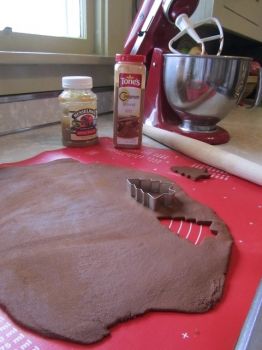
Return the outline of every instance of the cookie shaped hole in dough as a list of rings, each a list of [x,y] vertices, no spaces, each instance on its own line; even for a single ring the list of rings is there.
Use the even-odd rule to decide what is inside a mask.
[[[176,234],[179,238],[187,240],[195,245],[199,245],[207,237],[212,237],[216,236],[216,231],[210,229],[212,222],[203,220],[196,220],[195,218],[173,217],[176,213],[177,209],[182,206],[177,197],[176,199],[176,191],[173,182],[163,182],[159,180],[153,180],[149,178],[129,178],[127,181],[127,189],[131,197],[139,203],[139,205],[142,205],[153,211],[161,213],[165,212],[170,209],[169,214],[165,219],[159,217],[159,221],[172,232]]]
[[[187,240],[196,246],[201,244],[207,237],[215,238],[218,233],[210,229],[210,224],[204,223],[197,223],[193,220],[175,219],[159,219],[160,223],[169,229],[172,233],[177,235],[179,238]]]

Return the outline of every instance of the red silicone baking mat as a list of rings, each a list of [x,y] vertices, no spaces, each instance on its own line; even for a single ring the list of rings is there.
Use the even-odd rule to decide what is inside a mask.
[[[149,349],[154,350],[195,349],[230,350],[234,348],[257,287],[262,276],[262,198],[261,187],[208,166],[212,178],[196,182],[171,172],[170,165],[182,165],[199,168],[204,168],[204,164],[171,150],[163,150],[145,147],[139,150],[120,150],[114,149],[111,139],[101,138],[99,145],[83,149],[64,149],[43,153],[31,159],[11,164],[2,164],[2,166],[27,165],[49,162],[60,158],[72,158],[84,163],[98,162],[135,168],[163,175],[176,182],[192,197],[214,209],[217,213],[228,225],[234,238],[234,246],[225,288],[224,295],[220,303],[212,310],[204,314],[185,314],[173,312],[151,312],[145,315],[113,327],[111,336],[94,345],[85,346],[41,337],[20,327],[12,321],[5,313],[0,310],[0,350],[58,350],[81,349],[114,350],[118,349],[131,350]],[[170,221],[162,222],[184,239],[190,239],[193,244],[199,244],[209,232],[207,228],[182,222]]]

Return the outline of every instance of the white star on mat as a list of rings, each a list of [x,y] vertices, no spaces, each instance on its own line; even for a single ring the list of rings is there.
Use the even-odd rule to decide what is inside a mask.
[[[188,333],[186,332],[184,333],[181,334],[181,335],[183,339],[188,339],[189,337]]]

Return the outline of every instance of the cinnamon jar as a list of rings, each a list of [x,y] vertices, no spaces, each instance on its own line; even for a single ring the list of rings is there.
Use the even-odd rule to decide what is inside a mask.
[[[141,147],[142,137],[143,114],[145,83],[146,77],[145,56],[141,55],[117,54],[114,75],[114,134],[113,136],[114,146],[118,148],[137,148]]]

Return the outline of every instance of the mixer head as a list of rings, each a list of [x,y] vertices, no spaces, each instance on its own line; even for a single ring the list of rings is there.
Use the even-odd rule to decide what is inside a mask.
[[[194,12],[198,4],[199,0],[144,0],[136,16],[126,41],[124,49],[124,53],[131,54],[140,54],[145,55],[147,59],[147,63],[149,63],[153,49],[157,47],[163,50],[163,52],[169,52],[168,43],[178,31],[178,29],[175,25],[175,21],[178,16],[183,13],[189,16]]]

